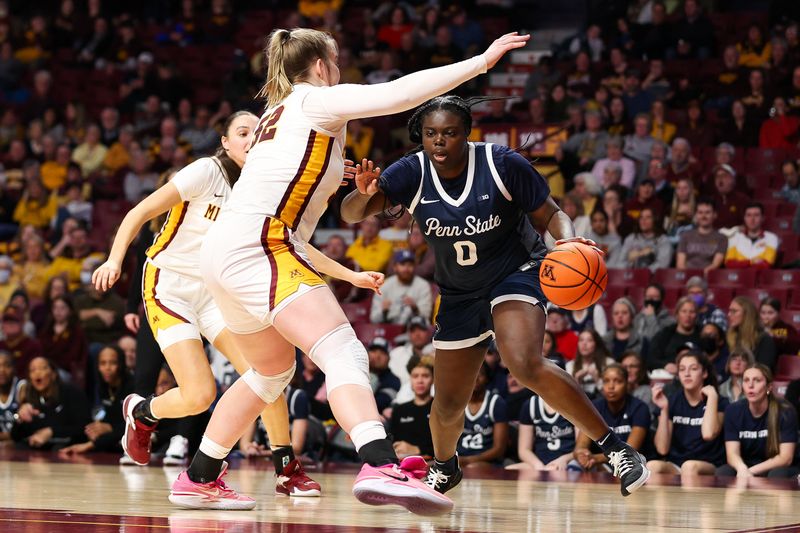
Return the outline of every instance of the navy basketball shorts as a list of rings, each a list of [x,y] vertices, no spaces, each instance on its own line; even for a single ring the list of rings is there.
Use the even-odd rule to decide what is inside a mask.
[[[452,350],[481,345],[486,346],[494,336],[492,314],[493,306],[506,301],[523,301],[542,308],[546,312],[547,301],[541,289],[539,278],[540,261],[532,261],[525,264],[530,267],[526,270],[517,270],[495,285],[486,296],[468,298],[442,295],[439,309],[436,319],[436,329],[433,339],[434,348]]]

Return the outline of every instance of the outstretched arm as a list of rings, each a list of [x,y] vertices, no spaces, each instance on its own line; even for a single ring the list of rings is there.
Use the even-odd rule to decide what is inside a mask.
[[[595,242],[575,235],[575,230],[571,219],[562,211],[551,197],[548,197],[546,201],[537,209],[529,214],[535,226],[539,228],[546,228],[556,241],[556,246],[568,242],[579,242],[594,247],[601,255],[605,254],[598,248]]]
[[[431,98],[444,93],[471,79],[493,67],[508,51],[525,46],[530,37],[513,32],[502,36],[493,42],[483,54],[464,61],[441,67],[421,71],[407,75],[391,82],[369,85],[343,84],[312,92],[303,103],[303,109],[313,117],[319,111],[342,120],[347,120],[399,113],[413,108]]]
[[[326,274],[334,278],[346,281],[357,287],[371,289],[380,295],[380,289],[385,279],[384,273],[368,271],[356,272],[344,266],[325,255],[320,251],[309,244],[305,244],[306,253],[314,266],[321,273]]]
[[[106,291],[117,281],[121,273],[121,265],[123,261],[128,247],[138,233],[145,222],[167,211],[172,207],[181,202],[181,197],[176,186],[170,182],[151,194],[129,211],[124,218],[117,232],[107,261],[95,270],[92,276],[92,282],[98,290]]]

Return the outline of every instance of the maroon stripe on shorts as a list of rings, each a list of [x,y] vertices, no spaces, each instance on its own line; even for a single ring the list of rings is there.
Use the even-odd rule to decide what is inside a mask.
[[[189,324],[191,322],[176,312],[173,311],[167,307],[157,298],[156,293],[156,287],[157,287],[161,269],[155,267],[156,269],[152,294],[153,299],[156,304],[161,310],[177,319]]]
[[[269,229],[270,223],[273,219],[270,216],[266,217],[262,227],[261,240],[262,247],[267,257],[270,264],[271,272],[269,273],[270,279],[269,308],[270,310],[274,309],[275,305],[277,282],[277,264],[273,254],[269,247],[268,239],[269,235]]]

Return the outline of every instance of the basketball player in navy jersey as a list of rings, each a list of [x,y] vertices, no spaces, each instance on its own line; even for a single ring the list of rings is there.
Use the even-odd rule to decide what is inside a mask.
[[[435,279],[441,290],[441,301],[433,344],[437,350],[435,360],[435,394],[430,421],[436,457],[425,482],[443,494],[457,485],[462,476],[455,450],[463,428],[464,412],[490,339],[494,336],[505,364],[518,381],[532,390],[599,444],[621,481],[621,492],[626,496],[644,484],[649,477],[644,458],[612,432],[575,381],[564,371],[542,356],[546,301],[539,285],[539,264],[547,251],[542,238],[533,227],[546,228],[560,243],[574,240],[594,246],[593,242],[575,236],[573,224],[551,198],[547,182],[526,159],[508,147],[468,142],[472,121],[470,103],[453,95],[430,99],[416,110],[408,124],[411,141],[422,144],[422,149],[395,162],[383,173],[366,159],[356,168],[356,189],[342,202],[342,217],[352,224],[392,206],[401,205],[410,211],[436,255]]]

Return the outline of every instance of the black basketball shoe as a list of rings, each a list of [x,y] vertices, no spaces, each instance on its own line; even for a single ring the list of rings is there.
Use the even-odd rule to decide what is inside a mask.
[[[443,494],[455,487],[459,484],[463,477],[463,473],[458,463],[458,457],[456,453],[452,458],[445,462],[441,462],[435,459],[429,470],[424,482],[431,488]]]
[[[649,478],[651,473],[646,466],[646,458],[626,443],[622,443],[620,447],[608,454],[609,465],[613,468],[613,475],[621,480],[621,492],[623,496],[627,496],[645,484]]]

